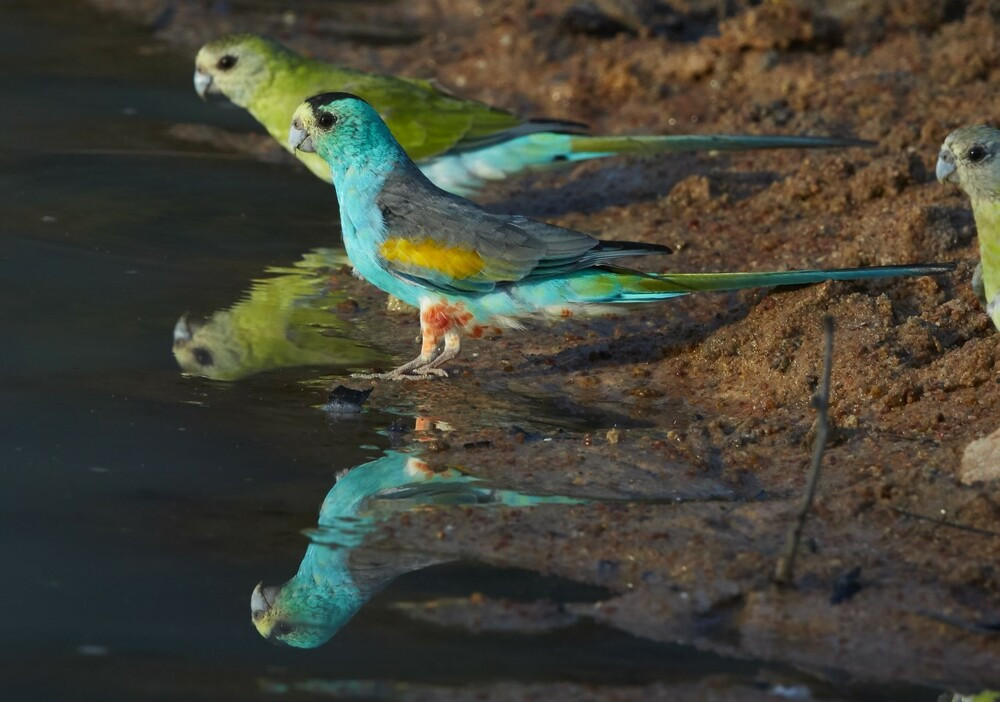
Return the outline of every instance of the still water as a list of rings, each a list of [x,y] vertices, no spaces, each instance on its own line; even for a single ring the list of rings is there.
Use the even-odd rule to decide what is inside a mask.
[[[468,633],[403,616],[396,604],[480,593],[519,600],[587,601],[600,591],[526,572],[499,571],[472,563],[445,563],[411,554],[360,557],[353,551],[382,511],[457,504],[531,504],[561,500],[482,485],[466,474],[424,475],[415,457],[390,452],[390,426],[417,420],[370,410],[333,420],[319,408],[329,388],[350,369],[385,357],[379,341],[364,328],[344,328],[322,311],[342,301],[327,274],[341,265],[332,190],[292,165],[270,164],[182,144],[167,133],[178,122],[250,131],[255,126],[241,111],[200,103],[190,85],[191,61],[133,28],[69,3],[8,0],[0,6],[0,307],[2,311],[3,487],[0,491],[0,539],[7,605],[0,637],[3,699],[48,700],[288,698],[322,691],[370,695],[373,687],[336,688],[345,681],[365,680],[456,685],[496,681],[579,682],[614,685],[697,680],[708,673],[755,674],[756,664],[721,659],[582,622],[538,635]],[[311,587],[325,577],[338,581],[343,600],[314,602],[311,611],[285,610],[299,581]],[[309,647],[274,646],[261,636],[297,640]],[[529,422],[530,406],[505,421]]]
[[[226,309],[270,266],[293,267],[308,250],[337,244],[332,192],[292,167],[191,151],[166,134],[172,123],[201,123],[249,131],[254,125],[239,112],[201,103],[190,88],[191,63],[133,29],[67,4],[42,14],[35,2],[5,2],[0,10],[0,201],[2,209],[2,306],[6,329],[2,363],[4,488],[0,493],[0,535],[10,604],[1,633],[3,687],[18,699],[201,698],[270,696],[259,680],[272,675],[448,682],[514,678],[530,680],[589,679],[653,680],[676,669],[661,663],[669,647],[588,626],[541,637],[482,637],[419,625],[390,611],[388,602],[481,592],[528,598],[560,595],[570,585],[523,573],[500,573],[471,565],[441,565],[396,579],[323,647],[310,651],[278,648],[261,639],[250,620],[250,595],[256,582],[280,583],[295,573],[308,541],[299,531],[317,524],[319,506],[339,471],[379,458],[394,417],[373,412],[332,424],[319,409],[324,388],[300,384],[309,372],[267,373],[228,383],[182,376],[171,353],[171,335],[181,314]]]

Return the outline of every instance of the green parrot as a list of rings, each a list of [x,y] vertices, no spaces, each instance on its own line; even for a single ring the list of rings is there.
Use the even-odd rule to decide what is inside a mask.
[[[703,150],[743,150],[763,148],[821,148],[871,145],[860,140],[805,136],[695,135],[639,136],[589,136],[582,124],[558,120],[527,120],[506,111],[446,93],[428,81],[365,73],[308,59],[274,41],[259,36],[244,34],[222,37],[203,46],[197,54],[194,85],[200,97],[217,92],[250,112],[286,149],[288,129],[293,111],[305,98],[318,93],[341,91],[358,95],[373,105],[411,158],[437,186],[456,194],[472,195],[488,181],[500,180],[526,169],[629,153],[639,154]],[[323,181],[332,182],[328,165],[315,154],[295,153]]]
[[[381,458],[356,467],[340,475],[322,503],[317,528],[308,532],[311,540],[295,576],[280,586],[268,587],[258,584],[251,595],[251,619],[258,632],[272,642],[299,648],[315,648],[326,642],[376,594],[400,575],[446,561],[442,558],[424,554],[364,548],[365,537],[382,521],[395,513],[437,506],[460,505],[503,505],[528,508],[539,504],[579,504],[582,500],[556,496],[533,496],[496,488],[458,469],[434,470],[416,456],[398,452],[389,452]]]
[[[941,148],[936,166],[936,174],[938,181],[956,183],[970,197],[979,240],[981,260],[973,276],[973,288],[996,327],[1000,328],[1000,130],[984,125],[977,125],[957,129],[946,138]]]
[[[204,322],[189,320],[185,314],[175,325],[173,336],[173,353],[183,372],[219,380],[235,380],[257,373],[278,368],[302,366],[364,366],[381,357],[379,352],[346,337],[340,321],[328,309],[347,299],[345,294],[329,289],[329,271],[348,262],[342,250],[318,249],[307,254],[290,268],[270,267],[266,271],[274,276],[253,281],[249,294],[228,309],[217,311]]]

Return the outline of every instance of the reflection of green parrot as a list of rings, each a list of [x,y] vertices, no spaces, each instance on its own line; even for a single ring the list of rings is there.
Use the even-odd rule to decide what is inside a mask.
[[[293,109],[305,98],[318,93],[345,91],[357,94],[376,107],[398,141],[429,178],[439,186],[456,194],[472,194],[488,181],[502,180],[523,170],[621,154],[784,148],[823,148],[870,145],[857,140],[807,136],[729,135],[589,136],[581,124],[556,120],[528,120],[482,103],[450,95],[427,81],[365,73],[305,58],[278,43],[262,37],[244,34],[224,37],[204,45],[197,55],[194,82],[198,94],[219,93],[249,111],[284,147]],[[295,152],[314,174],[330,184],[331,176],[327,163],[313,154]]]
[[[270,267],[266,271],[276,276],[254,280],[248,294],[228,309],[218,311],[202,323],[183,317],[175,325],[173,340],[173,354],[184,372],[220,380],[233,380],[271,369],[301,366],[347,366],[367,365],[381,356],[378,352],[344,336],[340,320],[328,309],[348,299],[345,294],[329,289],[329,273],[331,268],[344,264],[347,259],[341,251],[318,249],[307,254],[291,268]]]
[[[545,503],[572,504],[580,502],[572,498],[532,496],[495,488],[474,477],[455,469],[434,470],[421,460],[403,453],[389,452],[383,458],[355,467],[338,479],[321,506],[318,528],[310,533],[312,542],[307,548],[296,575],[281,586],[267,588],[258,583],[251,597],[252,621],[260,634],[271,641],[301,648],[314,648],[328,641],[374,595],[398,576],[444,561],[428,555],[358,548],[377,523],[392,514],[432,505],[499,504],[526,507]]]

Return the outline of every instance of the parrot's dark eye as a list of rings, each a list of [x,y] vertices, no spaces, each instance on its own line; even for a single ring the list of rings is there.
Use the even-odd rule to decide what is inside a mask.
[[[213,365],[214,361],[212,354],[204,348],[200,347],[196,347],[192,351],[194,358],[199,365],[204,366],[209,366]]]
[[[974,163],[978,163],[986,158],[988,154],[986,148],[980,145],[974,145],[968,149],[966,156],[968,160]]]
[[[228,70],[235,66],[238,60],[238,57],[231,55],[224,55],[218,60],[217,67],[221,70]]]
[[[334,126],[338,120],[337,116],[328,112],[322,112],[318,118],[318,123],[323,129],[328,129]]]
[[[274,631],[277,635],[281,636],[285,636],[293,632],[294,628],[288,623],[283,621],[279,621],[274,627]]]

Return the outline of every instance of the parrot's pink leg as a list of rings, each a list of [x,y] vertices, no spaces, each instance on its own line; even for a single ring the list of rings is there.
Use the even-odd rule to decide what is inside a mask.
[[[422,304],[420,313],[422,346],[420,355],[414,359],[387,373],[373,374],[354,374],[358,378],[399,380],[406,379],[421,379],[431,377],[447,377],[448,373],[439,366],[459,356],[460,348],[460,329],[464,328],[473,317],[461,304],[450,304],[446,302]],[[442,337],[445,342],[444,349],[435,357],[435,352],[440,344]]]

